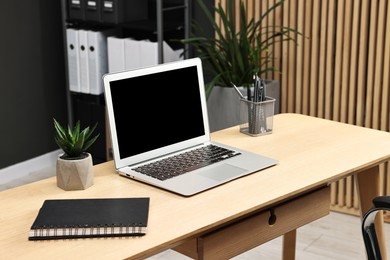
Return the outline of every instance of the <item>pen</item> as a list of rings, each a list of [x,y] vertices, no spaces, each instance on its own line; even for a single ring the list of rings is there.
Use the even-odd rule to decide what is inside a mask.
[[[245,98],[244,97],[240,91],[237,87],[232,81],[231,84],[232,84],[234,88],[237,92],[241,98]]]
[[[262,79],[261,81],[262,89],[262,97],[263,95],[262,100],[263,101],[267,100],[266,99],[266,87],[265,80]]]
[[[259,100],[260,102],[264,101],[264,94],[263,96],[264,91],[262,82],[264,81],[260,80],[259,85]]]
[[[253,82],[254,90],[254,100],[252,101],[257,102],[258,102],[258,79],[257,75],[255,75],[253,76],[254,80],[254,84]]]

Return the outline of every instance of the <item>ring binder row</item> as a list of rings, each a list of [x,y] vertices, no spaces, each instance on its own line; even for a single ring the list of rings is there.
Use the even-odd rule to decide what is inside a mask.
[[[142,0],[67,0],[68,18],[71,20],[85,21],[103,23],[117,24],[122,23],[126,21],[145,20],[147,19],[148,11],[147,5],[148,1]]]
[[[147,227],[139,225],[121,226],[112,226],[90,227],[85,227],[81,226],[66,228],[57,228],[49,227],[51,228],[40,227],[36,227],[29,232],[29,239],[31,240],[44,238],[48,237],[52,238],[75,237],[99,237],[114,236],[118,236],[125,235],[123,236],[140,235],[145,235]]]
[[[146,197],[144,198],[117,198],[95,199],[75,199],[53,200],[45,200],[36,218],[29,231],[29,240],[65,239],[69,238],[130,236],[142,236],[146,234],[149,210],[149,204],[150,198]]]
[[[82,93],[95,95],[99,95],[103,93],[103,84],[101,79],[104,74],[108,72],[108,62],[107,37],[120,34],[120,28],[113,28],[101,30],[92,30],[72,28],[67,28],[66,31],[67,53],[69,88],[70,91],[78,93]]]
[[[149,39],[137,40],[130,37],[122,38],[120,28],[101,29],[103,30],[88,29],[68,28],[66,30],[67,53],[68,57],[67,61],[68,69],[69,91],[76,93],[80,93],[96,95],[101,95],[103,92],[103,84],[102,77],[104,74],[126,70],[135,69],[141,67],[157,65],[159,63],[158,56],[158,43],[150,41]],[[169,62],[184,59],[181,55],[185,49],[179,49],[175,50],[165,41],[163,41],[164,62]]]

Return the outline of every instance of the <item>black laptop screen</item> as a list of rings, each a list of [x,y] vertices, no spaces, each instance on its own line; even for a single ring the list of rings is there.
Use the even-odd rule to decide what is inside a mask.
[[[110,83],[110,89],[112,97],[113,110],[117,134],[120,158],[121,159],[180,142],[204,135],[204,127],[200,97],[197,70],[196,66],[183,68],[114,81]]]

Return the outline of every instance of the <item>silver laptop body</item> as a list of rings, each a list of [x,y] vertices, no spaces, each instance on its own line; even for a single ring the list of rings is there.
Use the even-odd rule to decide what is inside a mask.
[[[246,175],[277,164],[277,160],[224,145],[212,142],[210,138],[206,100],[205,96],[202,64],[200,58],[192,58],[133,70],[107,74],[103,76],[106,104],[115,166],[117,171],[120,175],[152,185],[185,196],[190,196]],[[210,143],[233,150],[241,154],[202,168],[165,180],[160,180],[135,171],[136,167],[193,149],[212,144]]]

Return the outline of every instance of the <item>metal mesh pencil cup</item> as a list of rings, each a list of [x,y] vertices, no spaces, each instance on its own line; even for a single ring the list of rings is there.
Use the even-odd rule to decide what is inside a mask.
[[[265,101],[257,102],[248,101],[246,98],[240,98],[240,132],[247,134],[251,136],[258,136],[272,133],[273,127],[273,123],[274,109],[275,99],[267,96]]]

